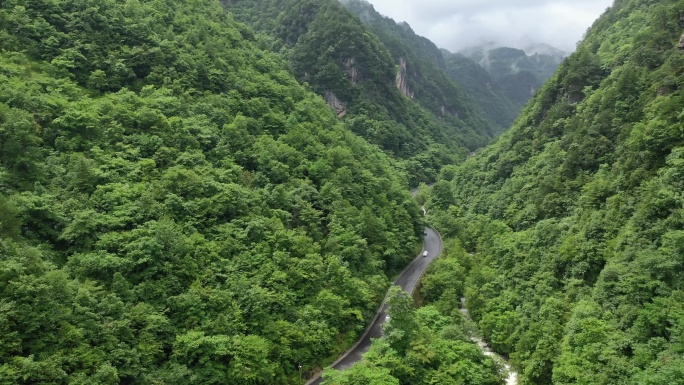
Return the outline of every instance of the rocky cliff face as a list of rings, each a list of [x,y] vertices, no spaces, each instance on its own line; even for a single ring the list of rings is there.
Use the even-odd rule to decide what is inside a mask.
[[[458,111],[454,110],[447,110],[447,109],[443,104],[440,109],[442,117],[443,116],[449,114],[457,118],[459,117]]]
[[[353,85],[358,85],[358,78],[359,74],[358,70],[355,66],[355,58],[351,58],[346,60],[345,61],[344,63],[345,69],[349,77],[350,81]]]
[[[338,117],[342,117],[346,115],[347,111],[347,104],[342,101],[330,90],[326,90],[324,93],[324,98],[326,102],[336,113]]]
[[[680,51],[684,51],[684,11],[679,11],[679,24],[683,31],[678,44],[678,48]]]
[[[396,76],[396,85],[400,92],[408,98],[413,99],[415,94],[409,89],[407,79],[408,79],[407,70],[407,63],[405,58],[400,58],[399,69]]]

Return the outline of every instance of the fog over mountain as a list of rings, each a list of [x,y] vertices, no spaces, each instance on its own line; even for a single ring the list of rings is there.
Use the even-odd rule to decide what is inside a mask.
[[[446,0],[369,0],[377,11],[398,21],[406,21],[419,34],[428,38],[441,47],[454,52],[469,47],[482,45],[495,46],[507,46],[527,50],[532,46],[539,43],[545,43],[568,52],[574,51],[576,44],[597,17],[601,14],[612,4],[611,0],[463,0],[456,1]]]

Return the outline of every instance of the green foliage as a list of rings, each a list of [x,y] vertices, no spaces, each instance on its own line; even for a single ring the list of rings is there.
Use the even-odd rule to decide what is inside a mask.
[[[20,235],[20,230],[21,223],[18,217],[19,211],[8,199],[1,195],[0,196],[0,236],[11,238],[14,238]]]
[[[469,256],[462,247],[457,240],[450,240],[445,246],[445,250],[444,255],[431,264],[421,282],[420,290],[421,298],[426,302],[431,304],[443,314],[458,317],[460,316],[461,299],[464,295],[464,286],[466,275],[466,268],[470,265]]]
[[[449,119],[454,116],[466,123],[465,127],[460,126],[460,130],[467,131],[466,143],[471,149],[476,140],[486,139],[498,133],[496,123],[490,122],[488,126],[485,122],[487,111],[466,93],[459,83],[450,78],[444,58],[440,50],[429,40],[421,36],[416,35],[409,25],[404,22],[398,23],[377,13],[371,4],[363,0],[343,0],[342,5],[355,15],[376,35],[391,54],[396,65],[406,67],[406,83],[413,96],[411,97],[428,110],[442,119]]]
[[[451,184],[445,180],[441,180],[434,184],[431,191],[430,198],[429,207],[433,207],[441,210],[445,210],[454,203],[454,196]]]
[[[386,339],[392,349],[396,351],[399,355],[404,355],[408,349],[410,344],[414,337],[417,327],[415,317],[415,311],[412,307],[412,299],[410,295],[402,290],[399,286],[394,286],[390,288],[387,297],[387,302],[389,306],[387,313],[391,318],[383,327]]]
[[[475,101],[483,109],[490,120],[503,130],[509,128],[519,111],[519,110],[503,92],[502,86],[495,83],[487,71],[475,61],[461,54],[454,54],[445,52],[446,64],[447,72],[451,79],[457,82]]]
[[[418,384],[484,384],[499,385],[504,383],[502,377],[505,371],[502,365],[484,354],[477,345],[467,337],[471,332],[460,309],[465,273],[459,262],[470,265],[469,256],[457,241],[451,241],[445,248],[446,254],[440,257],[428,270],[421,282],[421,295],[425,306],[418,309],[413,309],[411,296],[395,286],[390,289],[387,297],[389,318],[383,327],[384,337],[373,341],[371,348],[359,363],[343,371],[325,370],[323,384]]]
[[[338,2],[334,0],[271,0],[267,1],[239,0],[226,3],[227,9],[239,19],[252,25],[269,41],[273,40],[271,50],[285,53],[297,78],[326,99],[351,130],[399,160],[409,176],[411,185],[433,181],[443,165],[461,161],[466,153],[485,144],[494,136],[495,132],[479,107],[446,75],[440,51],[428,40],[417,36],[410,30],[376,13],[369,4],[353,1]],[[398,80],[406,86],[403,92],[398,89]]]
[[[305,371],[314,370],[354,341],[382,298],[392,275],[406,266],[418,241],[423,217],[407,190],[407,175],[397,171],[389,157],[348,130],[316,95],[299,85],[281,58],[258,47],[262,44],[247,27],[233,21],[217,1],[10,1],[0,3],[0,384],[144,384],[177,383],[299,384],[299,362]]]
[[[454,54],[447,51],[443,51],[446,61],[447,69],[450,77],[459,83],[483,108],[489,119],[497,124],[504,130],[509,128],[520,111],[545,81],[551,77],[563,60],[566,54],[551,47],[542,47],[546,53],[536,53],[529,55],[523,50],[504,47],[489,49],[482,47],[473,47]]]
[[[391,288],[388,297],[390,319],[384,326],[384,337],[378,340],[374,340],[370,350],[359,363],[344,371],[325,370],[323,383],[327,385],[350,384],[468,384],[504,384],[500,374],[502,369],[493,359],[486,357],[474,343],[466,339],[463,329],[463,319],[459,311],[450,316],[446,316],[433,306],[424,306],[417,310],[413,308],[410,296],[396,286]],[[443,301],[449,301],[447,289]]]
[[[470,312],[494,349],[509,355],[524,384],[614,384],[679,383],[682,355],[682,257],[682,162],[684,139],[682,127],[682,54],[674,48],[682,31],[677,22],[682,1],[618,0],[587,33],[585,39],[533,99],[511,129],[493,145],[479,152],[454,172],[444,173],[454,196],[450,206],[438,200],[428,211],[443,235],[458,240],[475,255],[462,261],[467,276],[463,290]]]
[[[359,364],[343,372],[331,370],[327,370],[323,373],[326,379],[323,383],[327,385],[398,385],[400,384],[399,380],[391,375],[391,371],[386,368],[375,366]]]

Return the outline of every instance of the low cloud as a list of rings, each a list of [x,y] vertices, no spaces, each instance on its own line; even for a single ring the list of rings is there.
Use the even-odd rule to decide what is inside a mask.
[[[578,41],[597,18],[612,4],[612,0],[374,0],[369,1],[379,13],[393,18],[396,22],[407,21],[415,32],[428,38],[440,47],[455,51],[472,46],[485,44],[523,48],[535,43],[545,43],[566,51],[573,51]]]

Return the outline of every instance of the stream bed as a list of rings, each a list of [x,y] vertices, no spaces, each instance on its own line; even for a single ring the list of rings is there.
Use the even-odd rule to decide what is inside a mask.
[[[480,337],[473,335],[470,336],[471,341],[475,342],[482,351],[485,356],[493,357],[497,361],[502,363],[506,371],[506,385],[518,385],[518,374],[512,368],[506,359],[493,351],[489,345]],[[466,306],[466,299],[461,297],[461,312],[465,315],[467,319],[472,321],[468,310]]]

